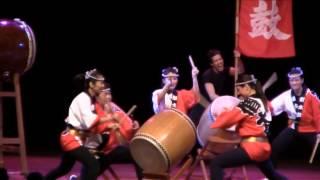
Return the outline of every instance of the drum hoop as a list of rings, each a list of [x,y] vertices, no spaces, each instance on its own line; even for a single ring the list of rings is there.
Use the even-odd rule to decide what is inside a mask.
[[[25,31],[28,38],[29,50],[28,54],[28,58],[25,70],[23,71],[25,72],[31,68],[35,60],[36,49],[36,45],[35,38],[34,34],[31,28],[25,22],[20,20],[21,19],[13,19],[17,22],[21,23],[22,26]]]
[[[211,113],[211,109],[212,103],[209,108],[208,115],[208,117],[211,122],[213,122],[214,118],[213,114]]]
[[[145,133],[137,133],[133,139],[132,138],[132,142],[134,139],[144,139],[151,143],[152,144],[158,149],[161,154],[165,159],[166,160],[165,163],[166,161],[167,170],[170,169],[171,161],[168,154],[167,150],[159,143],[158,143],[156,139],[149,135]]]
[[[186,119],[187,119],[188,123],[191,127],[193,130],[194,135],[196,138],[196,128],[192,120],[184,113],[176,109],[172,108],[171,109],[167,109],[164,111],[171,111],[175,112]]]
[[[223,95],[225,96],[219,96],[218,99],[227,98],[235,100],[237,100],[239,104],[240,100],[239,99],[233,96],[227,95]],[[218,106],[217,105],[218,101],[216,100],[212,102],[210,108],[210,112],[212,112],[212,107]]]
[[[208,113],[206,115],[210,121],[211,122],[213,122],[214,118],[213,114],[211,113],[211,109],[212,103],[206,108],[209,108]],[[196,129],[197,133],[197,139],[202,146],[204,146],[204,144],[201,139],[199,133],[200,135],[199,130],[198,128]]]
[[[36,43],[33,31],[32,30],[28,25],[27,28],[28,30],[27,34],[29,38],[29,48],[30,46],[29,51],[28,62],[26,67],[25,72],[31,68],[35,61],[36,47]]]

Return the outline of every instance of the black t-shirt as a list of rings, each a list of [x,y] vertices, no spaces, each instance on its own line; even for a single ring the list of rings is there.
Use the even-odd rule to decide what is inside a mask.
[[[234,95],[234,77],[229,73],[231,67],[225,67],[223,71],[218,73],[214,72],[212,68],[208,69],[203,73],[202,77],[203,85],[208,82],[213,84],[215,89],[216,94],[220,95],[218,96],[225,95]],[[209,99],[210,99],[208,94],[207,94],[205,90],[206,97]]]

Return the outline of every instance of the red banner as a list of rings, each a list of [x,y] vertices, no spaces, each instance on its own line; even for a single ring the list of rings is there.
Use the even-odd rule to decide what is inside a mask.
[[[293,33],[292,14],[292,0],[241,0],[240,8],[239,21],[239,48],[242,53],[247,56],[253,57],[268,58],[280,58],[291,57],[295,56],[294,39]]]

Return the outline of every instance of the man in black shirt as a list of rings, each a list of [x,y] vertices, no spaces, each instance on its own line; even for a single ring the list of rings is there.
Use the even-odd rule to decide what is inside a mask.
[[[207,98],[212,101],[219,96],[224,95],[234,95],[234,83],[235,67],[225,66],[223,57],[222,56],[220,51],[216,49],[210,49],[208,52],[208,56],[211,67],[204,72],[202,76],[202,80],[204,84],[205,89]],[[244,67],[242,61],[239,58],[238,68],[238,73],[240,74],[244,72]],[[240,58],[240,54],[239,52],[235,50],[234,55],[235,57]]]

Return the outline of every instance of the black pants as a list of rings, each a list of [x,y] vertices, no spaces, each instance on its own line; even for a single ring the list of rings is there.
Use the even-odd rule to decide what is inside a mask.
[[[133,163],[136,173],[137,179],[142,179],[143,177],[142,169],[139,167],[133,159],[130,152],[128,147],[120,146],[118,146],[118,147],[111,151],[109,154],[100,156],[99,160],[100,166],[100,174],[104,172],[111,164],[118,163],[126,163],[130,162]]]
[[[313,146],[316,141],[316,133],[299,133],[295,130],[291,128],[286,128],[282,131],[281,131],[279,135],[273,140],[272,145],[272,159],[274,163],[275,163],[278,158],[279,155],[286,150],[287,147],[293,142],[298,139],[300,139],[307,143],[310,147],[314,147]]]
[[[98,176],[100,168],[99,167],[99,163],[97,159],[89,152],[87,148],[80,146],[81,147],[74,149],[76,150],[69,151],[64,153],[61,159],[61,161],[58,167],[48,173],[45,178],[47,180],[54,180],[68,173],[73,167],[76,161],[77,161],[81,162],[84,167],[84,171],[81,172],[81,180],[96,180]]]
[[[267,178],[271,180],[283,180],[287,179],[287,178],[281,175],[274,170],[271,160],[267,160],[262,162],[258,162],[251,160],[248,154],[240,147],[240,148],[235,149],[224,153],[217,156],[211,161],[210,168],[210,172],[211,180],[223,180],[224,173],[223,170],[225,168],[235,167],[238,166],[251,163],[255,163]]]

